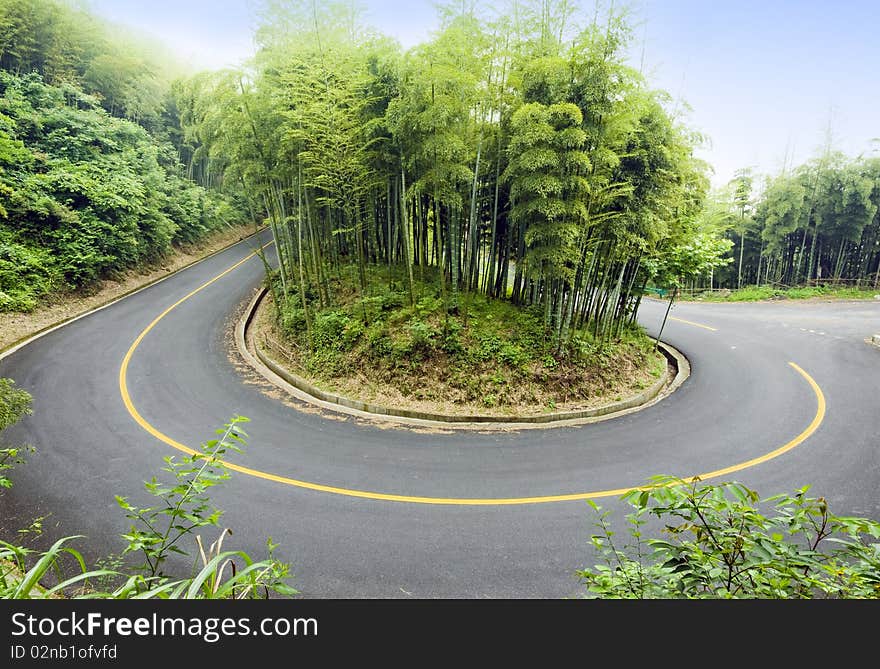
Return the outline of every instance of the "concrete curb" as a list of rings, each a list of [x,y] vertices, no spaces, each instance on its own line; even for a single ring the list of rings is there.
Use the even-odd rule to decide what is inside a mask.
[[[243,238],[189,263],[165,275],[149,281],[84,312],[72,316],[47,326],[8,345],[0,351],[0,360],[4,359],[33,342],[63,327],[107,308],[129,297],[154,286],[180,273],[212,258],[236,246],[247,242],[265,230],[259,230]]]
[[[385,407],[337,395],[323,390],[285,369],[273,359],[254,340],[248,345],[248,331],[259,306],[268,291],[264,286],[255,294],[235,328],[235,341],[238,351],[249,365],[267,380],[298,399],[325,409],[368,419],[390,421],[413,426],[476,429],[519,429],[582,425],[622,416],[655,404],[681,386],[690,374],[690,366],[683,354],[667,344],[660,342],[660,349],[677,371],[671,379],[668,371],[649,388],[628,399],[592,409],[535,416],[507,417],[463,415],[449,415]]]

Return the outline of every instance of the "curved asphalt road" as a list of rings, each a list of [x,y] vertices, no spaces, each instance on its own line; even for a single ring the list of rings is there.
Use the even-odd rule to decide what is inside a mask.
[[[242,378],[236,371],[225,334],[233,312],[258,286],[264,270],[253,258],[182,303],[154,326],[135,351],[126,374],[131,400],[145,421],[175,440],[195,447],[235,414],[249,416],[249,447],[232,462],[273,475],[347,489],[416,497],[464,499],[530,498],[612,490],[639,485],[655,474],[695,475],[761,458],[801,435],[816,418],[819,402],[812,385],[788,363],[795,362],[820,386],[828,409],[816,433],[789,451],[731,475],[766,496],[812,484],[811,495],[824,495],[838,514],[880,517],[880,350],[866,344],[864,338],[880,330],[880,303],[679,304],[663,336],[690,357],[693,375],[676,393],[644,411],[594,425],[503,433],[416,431],[379,427],[350,418],[298,410],[267,395],[262,385]],[[597,563],[589,544],[595,518],[583,500],[506,506],[412,504],[329,494],[237,473],[212,495],[235,534],[226,544],[262,557],[267,536],[280,544],[277,556],[293,564],[294,584],[307,598],[549,598],[575,596],[581,591],[574,570]],[[143,481],[160,472],[163,455],[180,455],[138,426],[123,403],[119,385],[120,365],[138,335],[168,308],[251,253],[244,242],[154,286],[31,343],[0,362],[0,376],[11,377],[35,396],[34,415],[9,431],[8,440],[34,443],[39,450],[12,474],[16,485],[1,498],[0,530],[13,531],[44,515],[42,544],[69,534],[87,534],[92,557],[120,551],[126,523],[113,498],[119,493],[146,505]],[[656,333],[666,304],[647,300],[640,321]],[[620,519],[626,508],[613,496],[598,501]]]

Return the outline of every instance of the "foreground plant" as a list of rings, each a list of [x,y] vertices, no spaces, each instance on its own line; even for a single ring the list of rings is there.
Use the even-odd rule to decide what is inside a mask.
[[[59,540],[47,551],[40,553],[6,542],[0,542],[0,599],[68,598],[125,599],[238,599],[294,595],[298,592],[289,585],[290,566],[272,557],[276,545],[269,539],[268,558],[258,561],[241,550],[223,550],[223,540],[233,532],[219,526],[222,511],[212,504],[207,494],[209,489],[229,478],[229,471],[222,458],[230,451],[240,452],[247,436],[240,426],[248,420],[238,416],[217,432],[220,438],[206,442],[198,453],[181,459],[167,457],[165,471],[175,475],[173,484],[160,483],[156,478],[145,484],[148,491],[160,501],[154,506],[141,508],[133,506],[125,497],[117,497],[117,502],[132,522],[131,528],[123,537],[128,543],[122,554],[141,552],[144,561],[132,572],[120,571],[121,561],[112,561],[113,569],[89,569],[83,556],[68,544],[82,537],[67,537]],[[174,576],[167,563],[172,554],[186,557],[198,550],[188,577]],[[220,537],[206,548],[199,530],[217,529]],[[43,585],[50,577],[54,585]]]
[[[221,437],[202,444],[200,452],[183,458],[166,457],[164,471],[174,474],[173,484],[162,484],[155,477],[144,487],[161,502],[153,507],[135,508],[126,498],[117,496],[117,502],[132,522],[131,530],[122,537],[129,542],[123,553],[141,552],[145,561],[138,567],[143,577],[130,579],[124,588],[134,596],[151,596],[177,598],[242,598],[268,595],[270,591],[285,595],[293,595],[297,592],[285,583],[290,567],[271,557],[275,546],[269,541],[269,559],[257,563],[242,551],[221,551],[223,540],[232,531],[219,525],[222,511],[212,504],[207,494],[210,489],[229,478],[229,470],[223,459],[230,451],[239,453],[246,444],[247,435],[241,427],[249,419],[238,416],[216,433]],[[188,556],[189,552],[180,545],[188,537],[197,545],[201,564],[195,563],[193,578],[174,580],[165,573],[165,563],[172,554]],[[199,530],[210,527],[221,528],[219,539],[212,544],[206,554]]]
[[[15,387],[15,383],[12,379],[0,378],[0,433],[31,413],[32,396],[26,391]],[[10,480],[6,474],[15,466],[24,462],[22,455],[27,451],[33,450],[26,446],[9,446],[0,439],[0,488],[8,488],[12,485]]]
[[[114,575],[113,572],[105,570],[88,570],[85,561],[79,552],[64,544],[81,537],[67,537],[57,541],[50,549],[42,553],[33,565],[28,569],[28,562],[34,551],[6,542],[0,541],[0,599],[48,599],[61,597],[62,593],[75,586],[80,586],[89,580]],[[65,579],[63,566],[64,558],[73,558],[80,573]],[[58,583],[51,587],[45,587],[41,584],[51,575],[57,578]]]
[[[761,500],[756,492],[734,481],[711,486],[696,479],[688,481],[672,477],[655,477],[649,487],[632,491],[621,497],[636,510],[626,517],[632,542],[619,546],[607,513],[590,501],[598,517],[599,533],[592,536],[592,545],[600,552],[606,564],[578,571],[589,598],[751,598],[758,599],[843,598],[880,598],[880,523],[868,519],[834,516],[825,499],[807,497],[808,486],[791,495],[783,494]],[[646,538],[645,527],[653,517],[664,523],[663,538]]]
[[[212,505],[206,493],[211,488],[229,478],[229,472],[222,459],[229,451],[240,453],[247,437],[240,425],[247,422],[246,418],[236,417],[223,429],[216,431],[220,438],[206,442],[199,453],[180,459],[170,456],[164,459],[166,466],[163,470],[173,474],[175,481],[172,485],[161,484],[155,476],[144,487],[161,502],[155,506],[138,508],[131,505],[126,497],[117,496],[116,501],[132,522],[131,531],[121,536],[129,542],[123,553],[141,552],[145,560],[139,569],[149,577],[162,576],[164,564],[172,553],[183,555],[187,554],[179,545],[182,539],[202,527],[217,526],[222,512]]]

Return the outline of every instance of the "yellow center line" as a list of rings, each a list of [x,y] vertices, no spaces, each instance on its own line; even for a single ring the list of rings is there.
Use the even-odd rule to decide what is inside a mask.
[[[810,385],[817,399],[817,411],[810,425],[797,437],[786,444],[767,454],[734,466],[709,472],[700,476],[702,480],[723,476],[749,468],[769,461],[793,449],[802,443],[817,430],[823,421],[826,411],[826,402],[823,392],[814,379],[798,365],[793,362],[787,363],[804,378]]]
[[[713,327],[702,324],[679,318],[670,316],[670,320],[672,320],[689,325],[700,328],[715,332],[719,330]]]
[[[231,470],[260,479],[308,490],[356,498],[414,504],[457,506],[509,506],[566,502],[620,496],[633,490],[644,489],[644,485],[609,490],[546,496],[506,498],[453,498],[409,496],[343,488],[285,477],[224,461],[224,465]],[[254,257],[255,252],[219,275],[193,291],[164,311],[141,332],[124,357],[119,374],[119,388],[125,406],[132,418],[147,432],[163,443],[189,455],[198,455],[199,452],[165,435],[143,418],[134,405],[127,387],[127,374],[129,365],[135,352],[149,332],[172,311],[195,295],[227,275]],[[806,441],[819,428],[825,416],[826,404],[822,390],[807,372],[791,361],[790,366],[808,382],[814,392],[817,402],[817,410],[811,422],[803,432],[784,445],[766,454],[739,464],[695,476],[703,481],[744,470],[769,461],[782,455]]]

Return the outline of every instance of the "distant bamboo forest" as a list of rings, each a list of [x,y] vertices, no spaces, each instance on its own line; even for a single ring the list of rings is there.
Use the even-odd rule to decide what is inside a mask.
[[[819,157],[774,177],[759,179],[748,169],[740,170],[726,190],[712,198],[703,214],[708,227],[713,227],[733,242],[732,261],[719,275],[720,285],[735,288],[751,285],[841,284],[879,288],[880,281],[880,157],[862,157],[851,159],[835,151],[828,145]]]

